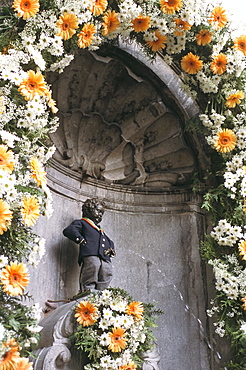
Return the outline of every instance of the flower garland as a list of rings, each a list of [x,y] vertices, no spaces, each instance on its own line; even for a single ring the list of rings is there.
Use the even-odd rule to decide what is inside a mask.
[[[152,348],[154,339],[151,328],[156,326],[154,315],[160,314],[162,312],[153,310],[151,303],[147,305],[141,302],[135,302],[124,290],[117,288],[110,288],[102,291],[97,294],[91,294],[88,299],[80,301],[75,308],[75,317],[79,325],[71,338],[72,342],[78,350],[87,353],[90,363],[85,366],[85,370],[106,369],[133,370],[143,363],[143,353]]]
[[[51,88],[46,81],[46,72],[62,72],[70,63],[78,49],[96,50],[105,43],[117,43],[119,38],[128,44],[133,40],[143,49],[147,57],[153,58],[158,51],[167,64],[179,71],[184,91],[199,103],[201,113],[189,123],[189,128],[203,134],[208,144],[207,153],[212,158],[210,172],[199,176],[194,182],[194,189],[204,193],[204,208],[208,210],[211,217],[213,229],[203,242],[202,253],[214,270],[217,294],[208,315],[216,314],[218,322],[216,330],[220,336],[228,335],[235,350],[232,361],[226,365],[228,369],[246,366],[245,344],[246,332],[246,291],[244,283],[246,252],[245,210],[246,186],[246,126],[245,81],[246,35],[233,36],[226,10],[212,1],[208,4],[202,0],[34,0],[7,0],[1,8],[0,21],[0,235],[1,241],[0,264],[0,298],[3,303],[0,307],[0,370],[9,368],[13,365],[29,370],[32,366],[24,356],[31,351],[31,343],[37,339],[38,325],[34,337],[33,307],[28,309],[20,304],[20,298],[26,295],[25,290],[28,285],[28,264],[37,265],[45,250],[45,241],[30,230],[41,215],[50,216],[52,212],[51,195],[46,182],[45,165],[56,149],[49,145],[48,134],[56,130],[59,123],[55,114],[58,108],[52,97]],[[19,319],[14,319],[7,307],[12,306],[20,311]],[[23,331],[23,320],[31,325],[32,330]]]

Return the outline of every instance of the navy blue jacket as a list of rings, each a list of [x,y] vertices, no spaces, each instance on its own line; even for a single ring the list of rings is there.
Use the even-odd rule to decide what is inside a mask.
[[[78,262],[80,266],[82,262],[84,257],[93,255],[98,256],[104,260],[110,261],[111,259],[109,255],[105,255],[104,251],[110,248],[114,249],[114,244],[112,240],[101,230],[99,226],[94,224],[97,227],[93,227],[89,222],[84,219],[79,219],[73,221],[68,227],[63,230],[63,234],[68,238],[79,245],[85,238],[87,244],[83,245],[80,245],[79,255]]]

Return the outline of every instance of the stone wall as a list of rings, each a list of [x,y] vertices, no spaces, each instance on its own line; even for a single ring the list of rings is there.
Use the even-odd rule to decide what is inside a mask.
[[[184,370],[209,369],[209,354],[206,339],[205,289],[199,252],[199,243],[203,230],[203,217],[200,212],[200,199],[190,192],[180,189],[152,194],[146,194],[139,192],[130,192],[126,189],[110,188],[101,184],[90,182],[82,184],[76,179],[61,173],[55,168],[49,168],[49,183],[53,191],[54,213],[49,221],[42,220],[38,225],[37,231],[46,237],[47,252],[36,271],[32,272],[30,293],[34,296],[35,302],[39,302],[44,308],[46,299],[67,299],[77,293],[79,272],[77,261],[78,247],[62,235],[62,231],[73,219],[80,218],[82,202],[89,196],[97,196],[106,201],[107,206],[102,225],[106,232],[115,242],[117,255],[113,261],[114,275],[111,286],[123,288],[129,292],[135,300],[154,303],[165,312],[158,319],[158,328],[155,332],[161,356],[160,370],[171,370],[178,367]]]

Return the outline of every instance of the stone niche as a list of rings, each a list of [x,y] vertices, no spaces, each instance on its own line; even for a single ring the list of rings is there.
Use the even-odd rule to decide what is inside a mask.
[[[184,132],[185,122],[198,111],[197,106],[181,91],[179,78],[159,57],[154,61],[147,60],[137,48],[122,45],[121,49],[106,48],[97,52],[81,51],[62,74],[52,74],[50,78],[59,109],[60,125],[58,130],[50,136],[57,149],[54,157],[47,168],[49,185],[53,194],[54,214],[49,220],[41,219],[35,230],[46,238],[46,253],[37,270],[32,271],[30,292],[43,307],[47,299],[59,300],[71,297],[78,292],[79,267],[77,263],[78,247],[62,235],[62,230],[73,220],[81,217],[82,202],[89,197],[96,196],[105,201],[107,208],[101,225],[115,242],[117,256],[113,259],[114,275],[111,286],[126,289],[136,300],[155,303],[165,313],[158,318],[158,327],[155,331],[158,349],[158,365],[152,364],[147,369],[172,370],[176,368],[184,370],[211,370],[211,351],[207,344],[206,293],[205,278],[199,253],[199,245],[204,233],[205,221],[201,209],[201,197],[191,191],[191,180],[195,171],[200,171],[205,162],[197,139]],[[44,326],[40,351],[52,345],[50,338],[51,322],[56,310],[43,320]],[[60,362],[58,368],[75,369],[68,361],[65,368]],[[69,312],[62,305],[63,314]],[[42,369],[40,362],[35,369]]]

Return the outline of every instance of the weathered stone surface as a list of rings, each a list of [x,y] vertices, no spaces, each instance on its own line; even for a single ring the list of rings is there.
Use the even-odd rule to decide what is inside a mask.
[[[44,308],[46,299],[66,299],[77,293],[78,287],[79,269],[77,263],[78,249],[76,245],[62,236],[62,229],[74,219],[81,217],[81,203],[90,196],[98,196],[106,202],[107,207],[102,224],[107,233],[115,242],[117,255],[113,261],[114,275],[111,286],[120,287],[126,290],[137,300],[148,302],[155,302],[157,307],[163,310],[164,314],[158,318],[158,327],[155,331],[161,359],[159,366],[160,370],[170,370],[180,367],[184,370],[210,369],[208,357],[208,348],[204,341],[206,334],[205,296],[199,252],[199,240],[203,232],[203,217],[199,211],[199,198],[184,190],[180,190],[175,193],[169,192],[148,194],[129,191],[125,188],[113,188],[99,183],[87,182],[81,184],[79,178],[70,178],[64,174],[60,173],[54,168],[49,168],[49,184],[53,189],[54,204],[55,208],[53,216],[48,222],[44,220],[38,224],[38,231],[43,232],[47,238],[47,252],[38,269],[32,273],[30,292],[34,295],[35,301],[40,303]]]

